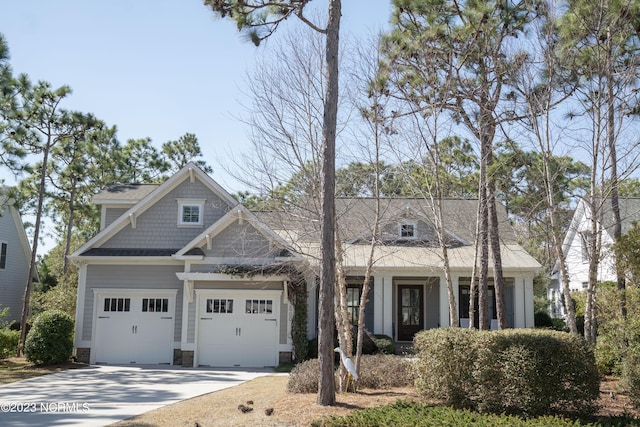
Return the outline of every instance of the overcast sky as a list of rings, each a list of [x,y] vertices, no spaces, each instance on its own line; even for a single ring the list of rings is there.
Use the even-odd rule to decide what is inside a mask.
[[[255,47],[240,36],[232,22],[216,18],[199,0],[112,0],[108,1],[76,0],[32,0],[28,1],[4,1],[0,13],[0,31],[8,42],[14,73],[26,73],[34,80],[46,80],[56,87],[67,83],[74,92],[64,104],[65,108],[93,114],[110,125],[117,125],[119,141],[150,137],[156,146],[190,132],[198,137],[207,162],[214,167],[213,177],[230,192],[242,189],[219,166],[218,160],[232,152],[248,149],[248,128],[237,119],[242,113],[242,82],[257,57],[264,49]],[[364,37],[387,25],[391,8],[389,0],[343,0],[342,36]],[[0,177],[12,182],[6,170],[0,170]],[[326,0],[315,0],[312,4],[322,7]],[[287,23],[280,28],[286,31]]]

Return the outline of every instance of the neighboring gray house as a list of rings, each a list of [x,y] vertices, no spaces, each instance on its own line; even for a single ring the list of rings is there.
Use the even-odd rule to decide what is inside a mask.
[[[288,293],[290,276],[276,273],[274,266],[288,266],[304,275],[308,294],[308,336],[316,336],[318,245],[317,220],[301,212],[250,212],[196,166],[191,163],[160,185],[117,185],[104,190],[93,199],[102,206],[102,231],[69,257],[79,266],[79,279],[75,336],[76,357],[91,363],[123,363],[258,367],[275,365],[292,358],[291,320],[294,312]],[[376,249],[372,289],[366,309],[366,325],[372,333],[384,333],[400,341],[410,341],[418,330],[448,325],[448,307],[440,251],[434,244],[434,233],[426,201],[417,199],[386,200],[381,239],[385,244]],[[533,327],[533,278],[540,265],[516,243],[505,212],[501,207],[502,254],[507,287],[505,293],[510,326]],[[339,229],[344,240],[344,266],[349,286],[350,310],[355,315],[371,235],[372,199],[338,199]],[[473,235],[477,202],[465,200],[445,201],[453,280],[464,319],[473,260]],[[263,273],[249,276],[233,273],[238,266],[251,266]]]
[[[563,249],[569,274],[571,291],[577,291],[586,290],[588,283],[590,254],[587,243],[591,230],[592,210],[586,200],[580,198],[563,242]],[[601,217],[597,218],[598,229],[602,230],[601,237],[601,250],[598,269],[598,282],[617,281],[614,258],[611,248],[614,242],[614,219],[610,198],[597,200]],[[563,291],[560,278],[559,268],[556,263],[552,272],[551,282],[548,291],[548,298],[550,302],[550,313],[552,317],[562,317],[566,315],[563,303]],[[619,203],[623,235],[632,227],[633,221],[640,221],[640,198],[620,198]]]
[[[9,317],[0,320],[10,322],[19,322],[21,318],[22,304],[29,268],[29,262],[31,255],[31,250],[20,215],[14,205],[14,200],[7,196],[7,187],[0,187],[0,310],[9,307]],[[37,275],[33,278],[37,280]]]

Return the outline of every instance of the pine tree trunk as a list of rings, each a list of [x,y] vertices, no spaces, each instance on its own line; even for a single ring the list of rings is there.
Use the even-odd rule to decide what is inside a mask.
[[[491,246],[493,262],[495,302],[496,315],[499,329],[504,329],[508,328],[508,323],[506,317],[506,313],[503,289],[504,289],[504,281],[502,271],[502,265],[498,221],[495,196],[494,185],[491,181],[488,184],[489,189],[487,202],[489,213],[489,235]]]
[[[617,162],[617,153],[615,131],[615,121],[614,84],[612,75],[613,71],[611,61],[611,36],[610,31],[607,31],[607,58],[606,71],[609,75],[607,77],[607,134],[609,153],[611,192],[611,205],[614,218],[614,227],[613,234],[614,242],[618,242],[622,234],[621,216],[619,205],[619,198]],[[625,273],[616,260],[617,289],[619,296],[619,302],[620,312],[623,319],[627,317],[626,298],[625,292],[626,284]]]
[[[321,255],[320,294],[318,321],[318,355],[320,367],[320,372],[317,403],[324,406],[335,405],[335,381],[333,373],[333,337],[335,272],[335,147],[338,101],[338,67],[339,37],[341,10],[341,0],[330,0],[326,44],[326,76],[327,86],[324,110],[323,137],[322,184],[321,241]]]
[[[40,179],[38,199],[31,255],[29,266],[29,270],[24,293],[20,327],[20,336],[17,351],[17,357],[23,354],[27,330],[27,324],[30,312],[30,300],[33,289],[33,278],[36,274],[36,268],[38,244],[41,226],[45,194],[46,176],[46,170],[48,166],[48,160],[49,154],[52,144],[51,136],[48,135],[46,144],[42,151],[43,156],[40,174]]]

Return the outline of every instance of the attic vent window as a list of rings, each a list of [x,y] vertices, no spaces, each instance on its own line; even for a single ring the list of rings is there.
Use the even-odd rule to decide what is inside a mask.
[[[203,226],[204,200],[183,199],[178,201],[179,208],[178,211],[178,226]]]
[[[400,237],[404,239],[412,239],[416,238],[416,228],[415,224],[411,223],[402,223],[404,224],[400,224]]]

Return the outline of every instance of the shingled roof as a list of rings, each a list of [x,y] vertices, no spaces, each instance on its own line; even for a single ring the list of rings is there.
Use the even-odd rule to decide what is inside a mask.
[[[339,233],[344,241],[370,240],[375,222],[375,212],[376,198],[336,198],[336,216]],[[261,221],[290,241],[313,243],[318,241],[320,223],[318,215],[309,210],[294,209],[289,211],[254,212]],[[478,201],[467,199],[443,199],[442,203],[445,229],[461,241],[474,242]],[[396,224],[403,219],[415,219],[432,226],[434,216],[431,202],[425,199],[409,198],[395,198],[391,199],[381,199],[380,204],[381,226]],[[515,232],[511,226],[504,206],[497,204],[500,237],[503,244],[516,244]]]

